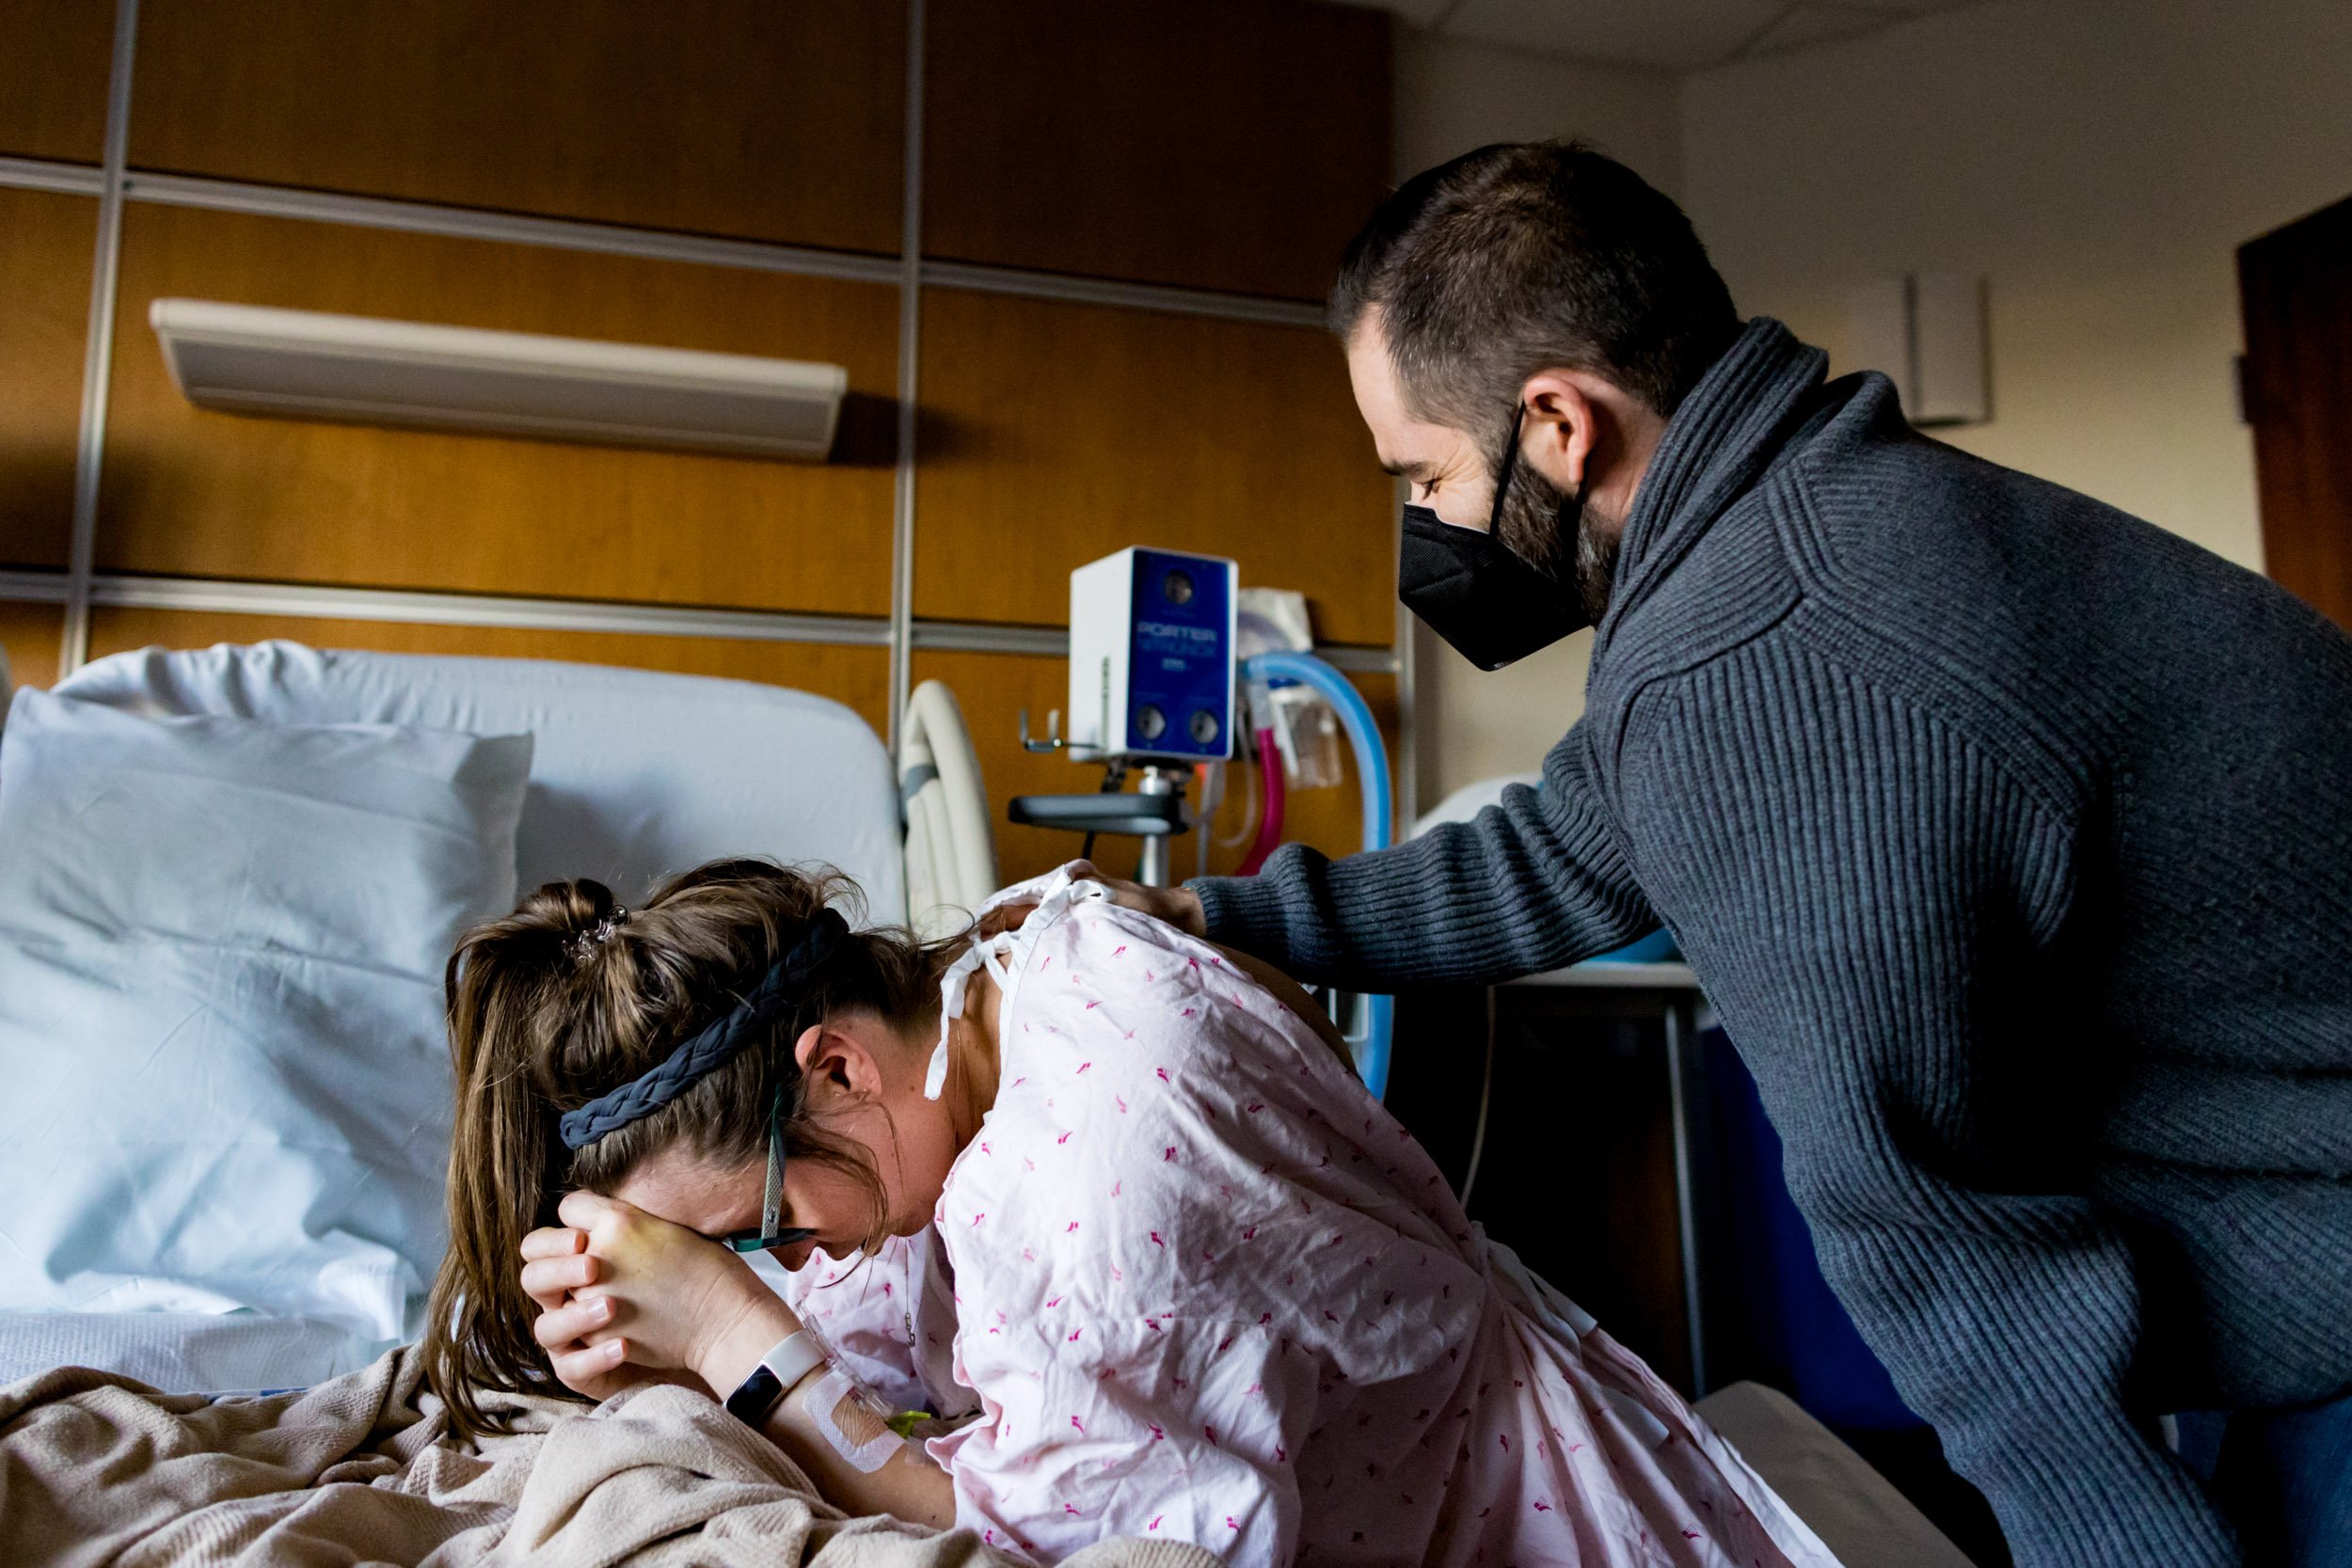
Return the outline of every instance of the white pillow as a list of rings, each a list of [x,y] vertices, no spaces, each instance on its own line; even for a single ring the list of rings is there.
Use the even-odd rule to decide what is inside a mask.
[[[388,725],[287,726],[225,717],[153,719],[28,689],[16,696],[0,747],[0,1309],[261,1311],[314,1317],[383,1341],[405,1335],[444,1244],[442,1192],[453,1098],[439,993],[444,966],[461,929],[512,906],[516,836],[532,740]]]

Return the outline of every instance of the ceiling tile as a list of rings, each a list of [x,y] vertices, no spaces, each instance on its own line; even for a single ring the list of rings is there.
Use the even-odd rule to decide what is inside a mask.
[[[1745,56],[1773,54],[1874,31],[1887,24],[1886,17],[1842,5],[1798,4],[1760,34],[1752,39],[1740,53]]]
[[[1715,64],[1733,55],[1787,9],[1781,0],[1464,0],[1443,26],[1446,33],[1503,46],[1674,70],[1685,70]]]
[[[1343,0],[1396,14],[1413,26],[1508,49],[1572,56],[1674,71],[1703,69],[1745,55],[1784,51],[1863,33],[1922,15],[1978,3],[1974,0]]]

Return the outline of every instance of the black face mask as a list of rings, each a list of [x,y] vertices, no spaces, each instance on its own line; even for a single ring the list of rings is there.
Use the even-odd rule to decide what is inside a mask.
[[[1482,671],[1494,672],[1591,624],[1576,594],[1512,551],[1499,537],[1499,525],[1516,465],[1522,407],[1516,416],[1499,473],[1487,531],[1446,524],[1427,506],[1408,504],[1402,509],[1399,597],[1421,620]],[[1560,519],[1564,541],[1570,541],[1582,508],[1581,493],[1563,502]]]

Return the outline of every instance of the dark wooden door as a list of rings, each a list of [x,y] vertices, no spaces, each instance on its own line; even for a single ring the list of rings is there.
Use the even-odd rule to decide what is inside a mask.
[[[2269,576],[2352,630],[2352,198],[2241,246],[2237,253],[2247,354],[2246,399],[2255,436],[2261,520]]]

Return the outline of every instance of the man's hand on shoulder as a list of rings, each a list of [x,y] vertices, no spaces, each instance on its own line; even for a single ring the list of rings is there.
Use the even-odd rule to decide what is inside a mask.
[[[1116,903],[1162,920],[1196,937],[1206,938],[1205,917],[1199,896],[1185,887],[1156,888],[1105,875],[1089,862],[1080,861],[1071,863],[1073,877],[1098,881],[1111,889]]]

